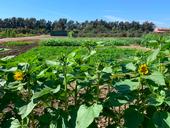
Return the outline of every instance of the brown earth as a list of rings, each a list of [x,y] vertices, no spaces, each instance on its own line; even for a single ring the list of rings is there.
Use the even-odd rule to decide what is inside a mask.
[[[0,52],[0,59],[1,57],[10,56],[12,55],[16,56],[25,52],[33,48],[34,47],[38,46],[38,43],[36,42],[34,43],[32,43],[28,45],[18,46],[12,46],[8,47],[6,46],[0,45],[0,48],[5,48],[9,49],[9,50],[2,52]]]

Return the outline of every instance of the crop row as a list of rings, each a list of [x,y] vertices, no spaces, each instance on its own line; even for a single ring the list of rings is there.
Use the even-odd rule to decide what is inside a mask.
[[[63,38],[65,39],[57,38],[59,39],[55,39],[45,40],[41,41],[41,44],[45,46],[74,46],[89,45],[93,46],[96,45],[101,44],[99,45],[110,46],[118,46],[123,45],[138,44],[142,41],[141,40],[140,38]]]

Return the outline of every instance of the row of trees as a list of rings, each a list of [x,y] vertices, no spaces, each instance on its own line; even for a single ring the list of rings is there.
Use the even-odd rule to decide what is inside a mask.
[[[142,34],[147,33],[153,31],[153,30],[155,26],[153,23],[149,22],[140,23],[135,21],[129,22],[118,22],[120,21],[109,22],[102,20],[87,21],[83,22],[79,22],[62,18],[53,22],[42,19],[38,20],[35,18],[25,18],[27,19],[14,17],[12,18],[0,19],[0,32],[1,32],[7,29],[11,29],[16,31],[16,33],[21,33],[26,34],[24,33],[35,34],[46,34],[51,32],[52,31],[66,31],[70,32],[71,31],[78,36],[139,36]]]

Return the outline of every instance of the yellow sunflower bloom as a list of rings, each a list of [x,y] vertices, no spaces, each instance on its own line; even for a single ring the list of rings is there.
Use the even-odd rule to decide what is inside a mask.
[[[146,64],[143,64],[139,66],[138,71],[139,73],[143,75],[147,75],[149,72],[148,68]]]
[[[16,71],[14,74],[14,79],[17,81],[22,81],[24,79],[24,75],[23,72],[20,71]]]

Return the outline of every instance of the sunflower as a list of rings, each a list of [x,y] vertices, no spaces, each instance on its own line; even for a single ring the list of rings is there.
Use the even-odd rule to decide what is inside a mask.
[[[147,65],[145,64],[143,64],[139,66],[138,71],[139,73],[143,75],[147,75],[149,71]]]
[[[24,79],[24,75],[23,72],[20,71],[16,71],[14,74],[14,79],[17,81],[22,81]]]

